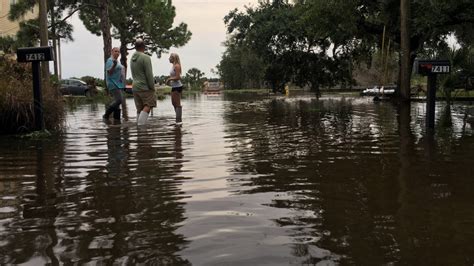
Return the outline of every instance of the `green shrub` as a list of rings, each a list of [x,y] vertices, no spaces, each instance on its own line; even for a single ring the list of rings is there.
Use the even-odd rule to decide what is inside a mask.
[[[31,132],[34,128],[34,114],[33,93],[31,64],[19,63],[10,58],[4,56],[0,56],[0,133],[3,134]],[[63,125],[64,116],[63,99],[59,92],[58,85],[53,84],[51,85],[42,87],[43,111],[45,129],[53,131],[60,130]]]

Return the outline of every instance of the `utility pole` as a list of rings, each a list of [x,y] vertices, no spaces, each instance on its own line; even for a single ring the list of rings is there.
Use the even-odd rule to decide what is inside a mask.
[[[40,38],[40,46],[45,47],[43,46],[48,46],[48,35],[47,14],[47,0],[39,0],[39,16]],[[44,84],[49,84],[49,62],[46,61],[41,63],[42,67],[42,75]]]
[[[58,55],[57,59],[58,69],[58,79],[61,80],[62,78],[62,73],[61,56],[61,38],[62,37],[58,36],[57,41],[57,46],[58,50],[57,55]]]
[[[410,32],[409,28],[410,12],[410,0],[400,0],[400,12],[401,26],[400,30],[401,36],[401,53],[400,76],[400,95],[402,100],[406,101],[410,101],[410,80],[411,76],[410,69]]]
[[[58,60],[58,50],[57,43],[59,39],[57,35],[58,35],[57,31],[56,30],[56,24],[55,17],[56,15],[54,11],[54,5],[50,5],[49,9],[51,16],[51,23],[52,43],[54,54],[54,60],[53,62],[54,72],[53,72],[55,76],[59,79]]]

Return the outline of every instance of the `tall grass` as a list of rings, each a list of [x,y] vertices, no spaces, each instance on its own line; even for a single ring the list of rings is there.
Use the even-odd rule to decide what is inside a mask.
[[[32,75],[31,64],[18,63],[10,58],[4,56],[0,56],[0,134],[22,133],[31,132],[35,126],[33,96]],[[58,86],[53,84],[46,87],[42,86],[43,112],[45,129],[52,131],[62,130],[64,117],[63,99],[59,92]]]

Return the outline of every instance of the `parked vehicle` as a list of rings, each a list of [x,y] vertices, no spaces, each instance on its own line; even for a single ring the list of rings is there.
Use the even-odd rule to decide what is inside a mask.
[[[63,95],[73,95],[92,96],[96,94],[97,94],[97,89],[93,86],[89,85],[83,81],[82,80],[74,79],[62,79],[64,80],[60,80],[60,90]]]
[[[368,88],[364,90],[360,93],[362,97],[363,96],[377,96],[381,95],[390,96],[394,95],[396,88],[396,86],[392,85],[390,86],[383,86],[377,87],[379,86],[375,86],[371,89],[372,88]]]
[[[125,90],[125,93],[129,94],[133,94],[132,88],[132,84],[127,84],[125,87],[124,92]]]

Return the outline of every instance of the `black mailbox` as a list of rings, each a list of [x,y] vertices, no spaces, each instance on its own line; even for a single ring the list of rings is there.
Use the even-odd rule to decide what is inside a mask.
[[[41,130],[44,128],[43,112],[42,95],[41,88],[40,65],[40,61],[50,61],[54,60],[54,56],[52,47],[48,46],[41,47],[29,47],[21,48],[17,49],[17,61],[19,62],[32,63],[33,89],[35,122],[36,129]]]
[[[417,73],[425,76],[429,75],[438,74],[445,74],[450,73],[451,69],[450,61],[446,60],[417,60],[415,63],[416,71]]]
[[[45,47],[36,47],[18,48],[17,51],[17,61],[20,62],[33,62],[48,61],[52,61],[54,60],[54,56],[52,47],[48,46],[43,46]]]
[[[435,121],[435,112],[436,92],[436,88],[437,78],[438,74],[449,74],[451,71],[451,65],[449,60],[416,60],[414,66],[416,73],[427,76],[427,81],[426,104],[426,127],[430,129],[434,129]]]

